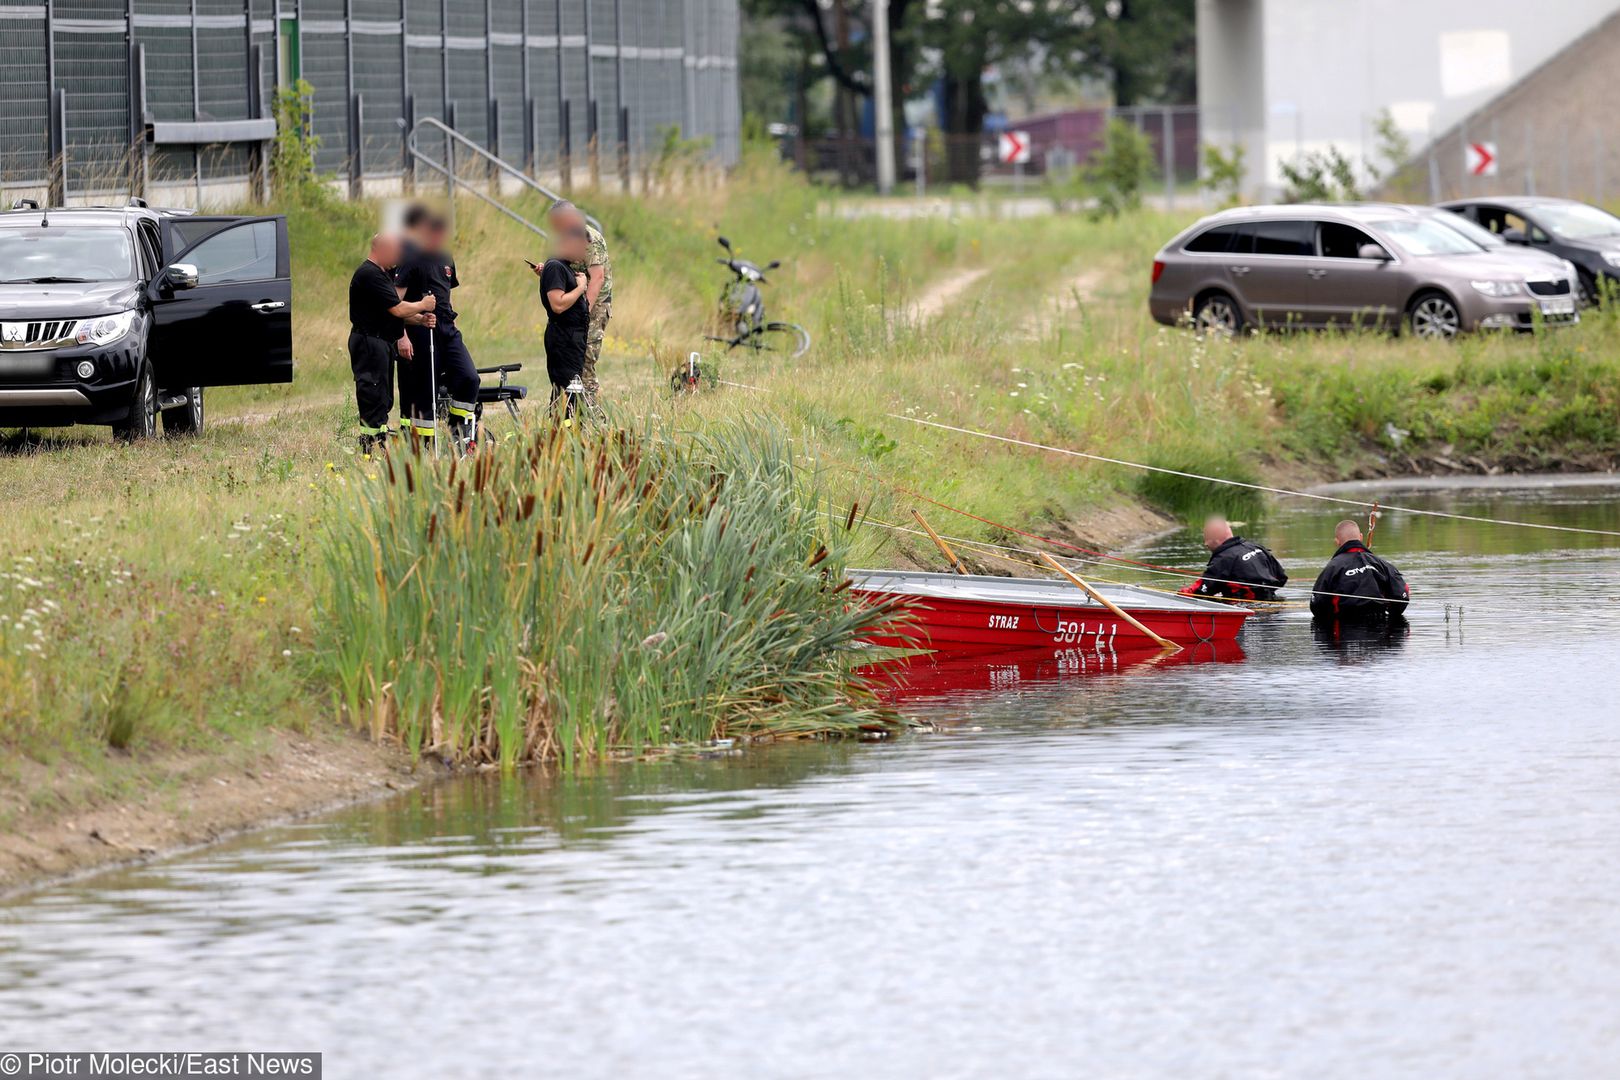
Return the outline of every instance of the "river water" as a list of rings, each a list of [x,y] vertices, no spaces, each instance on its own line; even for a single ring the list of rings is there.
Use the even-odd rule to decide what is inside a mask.
[[[1387,515],[1375,539],[1415,588],[1408,633],[1371,641],[1319,641],[1299,611],[1250,622],[1240,652],[1157,666],[1075,659],[919,671],[903,706],[937,728],[882,744],[784,746],[615,767],[570,779],[470,779],[41,893],[0,906],[0,1048],[324,1050],[328,1076],[674,1076],[1587,1077],[1615,1074],[1620,1048],[1620,548],[1610,539]],[[1510,489],[1494,482],[1457,489],[1376,491],[1385,502],[1620,530],[1620,487],[1585,484]],[[1332,546],[1333,507],[1290,500],[1252,526],[1306,587]],[[1191,537],[1174,536],[1143,549],[1145,559],[1199,562]]]

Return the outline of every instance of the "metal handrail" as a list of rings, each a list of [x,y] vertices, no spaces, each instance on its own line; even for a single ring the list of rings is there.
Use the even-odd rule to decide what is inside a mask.
[[[460,187],[491,206],[522,224],[543,238],[548,236],[546,231],[460,177],[446,164],[435,160],[418,146],[419,131],[425,127],[439,131],[448,139],[468,149],[491,165],[516,179],[529,188],[554,202],[564,197],[542,185],[516,167],[491,153],[467,137],[436,118],[425,117],[417,120],[407,135],[406,146],[411,156],[445,176],[452,189]],[[586,221],[598,231],[602,231],[601,221],[586,213]]]

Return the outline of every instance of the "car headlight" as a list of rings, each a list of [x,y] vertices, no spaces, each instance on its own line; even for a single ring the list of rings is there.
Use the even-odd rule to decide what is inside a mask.
[[[76,333],[76,341],[80,344],[91,344],[104,345],[117,340],[130,331],[137,313],[134,309],[110,315],[81,320]]]
[[[1620,251],[1607,251],[1602,253],[1602,257],[1607,264],[1612,267],[1620,268]]]
[[[1475,280],[1470,283],[1476,291],[1487,296],[1500,298],[1517,295],[1521,290],[1520,284],[1515,281],[1483,280]]]

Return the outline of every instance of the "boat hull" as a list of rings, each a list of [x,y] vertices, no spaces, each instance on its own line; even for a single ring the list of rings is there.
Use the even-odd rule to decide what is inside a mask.
[[[897,617],[869,636],[870,643],[883,646],[953,652],[1031,650],[1137,651],[1155,646],[1151,638],[1068,583],[1033,579],[1004,579],[931,574],[852,572],[854,594],[867,602],[895,606]],[[1125,586],[1109,586],[1099,589],[1109,600],[1152,632],[1181,646],[1234,640],[1251,610]]]

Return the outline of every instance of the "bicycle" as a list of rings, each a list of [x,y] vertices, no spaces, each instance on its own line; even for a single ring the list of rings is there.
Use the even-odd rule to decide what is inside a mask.
[[[732,272],[735,278],[724,287],[720,299],[720,325],[729,324],[735,331],[734,336],[706,335],[704,340],[726,344],[728,351],[742,346],[764,352],[782,353],[794,359],[804,355],[811,345],[810,335],[802,326],[792,323],[766,321],[764,300],[758,285],[768,283],[764,272],[781,266],[780,260],[773,260],[762,269],[755,263],[735,257],[731,244],[724,235],[717,240],[728,255],[716,260]]]

